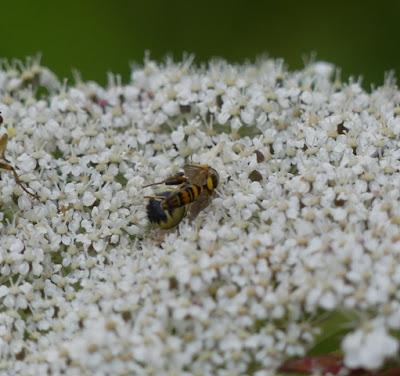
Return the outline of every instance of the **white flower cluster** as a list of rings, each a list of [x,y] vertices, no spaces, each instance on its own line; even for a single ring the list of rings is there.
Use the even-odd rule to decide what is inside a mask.
[[[296,72],[288,72],[281,61],[263,59],[253,64],[233,65],[216,60],[203,67],[193,67],[189,58],[180,63],[157,64],[150,60],[132,71],[131,82],[125,86],[113,75],[107,88],[79,81],[73,86],[61,85],[47,69],[32,61],[27,67],[4,62],[0,71],[0,108],[4,122],[1,131],[10,134],[6,156],[21,174],[21,180],[40,197],[37,201],[26,195],[8,172],[0,172],[0,374],[43,375],[270,375],[287,359],[304,355],[315,339],[318,329],[310,319],[321,312],[341,310],[356,312],[359,318],[343,342],[346,366],[376,369],[398,352],[398,342],[390,333],[400,328],[400,94],[390,77],[383,86],[367,94],[356,81],[341,83],[330,63],[315,62]],[[207,163],[219,172],[220,182],[215,199],[192,223],[185,218],[178,229],[161,234],[147,225],[145,196],[154,192],[141,186],[163,179],[181,169],[188,161]]]

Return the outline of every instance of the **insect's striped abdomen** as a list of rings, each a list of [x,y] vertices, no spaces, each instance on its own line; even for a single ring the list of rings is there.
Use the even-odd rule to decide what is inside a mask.
[[[190,184],[192,185],[187,185],[177,191],[164,200],[162,205],[164,210],[170,210],[190,204],[198,198],[202,191],[202,187],[196,185]]]

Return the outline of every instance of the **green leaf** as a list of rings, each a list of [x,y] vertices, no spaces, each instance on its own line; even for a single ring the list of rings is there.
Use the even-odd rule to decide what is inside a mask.
[[[125,177],[121,172],[117,172],[119,173],[115,176],[115,180],[123,186],[123,187],[126,186],[126,185],[128,181]]]
[[[323,319],[320,324],[316,324],[320,329],[320,335],[318,335],[312,348],[308,351],[308,355],[323,355],[331,353],[341,353],[341,343],[345,335],[354,327],[353,323],[358,319],[354,312],[336,311],[332,311],[327,317]]]

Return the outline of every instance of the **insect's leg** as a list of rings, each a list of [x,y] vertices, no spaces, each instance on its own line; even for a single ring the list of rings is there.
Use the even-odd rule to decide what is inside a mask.
[[[0,157],[1,159],[5,159],[5,152],[7,147],[8,137],[7,132],[0,137]]]
[[[156,196],[144,196],[144,198],[149,199],[160,200],[164,200],[165,198],[165,196],[160,196],[154,195]]]
[[[183,172],[166,179],[165,184],[168,185],[181,185],[187,183],[188,179],[184,174]]]
[[[4,169],[4,170],[12,172],[16,183],[28,194],[33,197],[37,199],[39,199],[38,198],[37,194],[30,192],[24,185],[21,181],[15,169],[10,164],[0,161],[0,169]]]
[[[182,172],[181,172],[166,179],[160,182],[158,182],[150,184],[143,186],[143,188],[149,187],[151,186],[163,184],[168,185],[179,185],[187,182],[187,177],[183,175],[185,174]]]

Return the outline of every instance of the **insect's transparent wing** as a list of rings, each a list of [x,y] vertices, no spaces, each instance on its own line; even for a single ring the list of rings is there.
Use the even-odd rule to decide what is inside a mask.
[[[185,165],[184,168],[185,175],[188,179],[191,184],[195,184],[201,186],[205,185],[207,181],[208,169],[203,167],[200,165]]]
[[[199,212],[203,210],[209,205],[211,200],[209,195],[207,191],[204,190],[200,195],[197,200],[192,203],[189,208],[188,217],[191,220],[195,219],[199,213]]]

